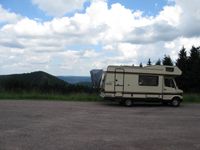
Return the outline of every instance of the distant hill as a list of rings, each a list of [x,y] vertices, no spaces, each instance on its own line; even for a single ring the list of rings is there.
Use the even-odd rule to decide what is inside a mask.
[[[58,78],[69,83],[74,84],[91,84],[91,78],[87,76],[57,76]]]
[[[39,71],[35,72],[19,74],[5,75],[0,75],[0,88],[1,90],[12,91],[32,91],[49,92],[66,92],[64,91],[68,90],[69,84],[61,80],[56,77],[45,72]]]
[[[83,85],[84,84],[78,85],[74,85],[60,79],[55,76],[54,76],[42,71],[38,71],[36,72],[26,73],[20,74],[4,75],[0,75],[0,91],[12,91],[16,92],[31,91],[36,91],[44,93],[54,92],[59,93],[79,92],[88,92],[92,91],[92,89]]]

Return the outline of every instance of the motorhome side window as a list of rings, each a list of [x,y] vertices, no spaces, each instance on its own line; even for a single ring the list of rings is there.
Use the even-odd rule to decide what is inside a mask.
[[[154,76],[144,75],[139,75],[139,79],[138,84],[141,86],[158,86],[158,76]]]
[[[164,82],[166,87],[170,87],[175,88],[175,85],[172,79],[168,78],[165,78]]]

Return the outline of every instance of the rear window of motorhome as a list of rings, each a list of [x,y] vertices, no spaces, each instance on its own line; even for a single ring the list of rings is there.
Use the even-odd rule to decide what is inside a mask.
[[[141,86],[158,86],[158,76],[154,76],[144,75],[139,75],[138,85],[139,84]]]

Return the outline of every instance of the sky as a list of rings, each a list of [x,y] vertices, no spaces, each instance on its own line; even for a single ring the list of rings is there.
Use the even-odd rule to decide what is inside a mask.
[[[142,62],[145,66],[150,57],[153,64],[159,59],[162,59],[164,55],[170,55],[174,63],[178,56],[180,49],[184,46],[188,52],[192,46],[200,46],[200,15],[199,0],[55,0],[0,0],[0,74],[4,74],[23,73],[37,71],[44,71],[54,75],[64,75],[89,76],[90,69],[105,69],[109,65],[138,65]]]

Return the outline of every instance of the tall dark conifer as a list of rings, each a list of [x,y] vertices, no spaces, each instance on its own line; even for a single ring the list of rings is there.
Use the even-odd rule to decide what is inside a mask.
[[[152,64],[150,59],[149,57],[147,64],[149,66]]]
[[[165,55],[164,56],[164,57],[162,61],[163,66],[164,65],[173,66],[173,63],[170,56],[168,55],[169,56]]]
[[[161,60],[159,58],[155,64],[156,65],[161,65]]]
[[[180,68],[182,71],[182,75],[178,77],[177,78],[177,83],[179,87],[185,91],[188,91],[189,84],[188,86],[189,81],[188,74],[188,59],[186,49],[183,47],[185,46],[183,46],[178,55],[178,58],[176,62],[176,66]]]
[[[190,90],[194,92],[199,92],[200,90],[200,49],[199,47],[195,47],[193,45],[190,51],[190,55],[188,59],[188,76],[190,80],[189,85]]]

